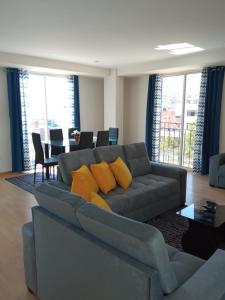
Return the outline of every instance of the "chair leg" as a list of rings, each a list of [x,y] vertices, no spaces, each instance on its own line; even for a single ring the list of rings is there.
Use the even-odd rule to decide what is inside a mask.
[[[34,176],[34,185],[36,182],[36,163],[35,163]]]
[[[44,168],[42,164],[42,182],[44,182]]]

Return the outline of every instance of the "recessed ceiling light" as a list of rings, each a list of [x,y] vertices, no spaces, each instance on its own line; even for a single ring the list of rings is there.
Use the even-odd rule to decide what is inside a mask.
[[[199,47],[193,47],[195,46],[187,48],[180,49],[176,49],[169,52],[170,53],[174,55],[182,55],[192,53],[204,51],[204,49]]]
[[[159,50],[164,50],[169,51],[170,54],[177,55],[181,55],[193,53],[197,52],[204,51],[204,49],[199,47],[197,47],[191,44],[187,43],[174,43],[172,44],[164,45],[160,45],[156,48],[154,49]]]
[[[193,45],[188,43],[172,43],[174,44],[162,45],[156,46],[158,47],[154,49],[156,50],[170,50],[181,49],[191,47],[193,47]]]

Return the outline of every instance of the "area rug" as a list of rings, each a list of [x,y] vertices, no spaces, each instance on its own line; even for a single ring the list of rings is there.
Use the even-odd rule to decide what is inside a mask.
[[[176,215],[176,211],[175,210],[171,210],[159,216],[154,218],[146,223],[154,226],[160,230],[163,235],[166,242],[167,243],[172,246],[182,251],[183,250],[181,242],[182,238],[184,232],[188,230],[189,225],[188,220],[178,215]]]
[[[34,186],[42,182],[42,174],[41,172],[37,172],[36,177],[36,182],[34,185],[34,174],[29,174],[17,176],[16,177],[6,178],[5,180],[11,183],[28,192],[32,193]],[[45,180],[45,182],[51,182],[55,179],[48,179],[50,180]]]

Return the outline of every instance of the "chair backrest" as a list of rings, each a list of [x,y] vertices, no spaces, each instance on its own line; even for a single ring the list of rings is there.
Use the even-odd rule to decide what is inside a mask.
[[[78,130],[78,128],[74,128],[76,127],[72,128],[69,128],[68,131],[68,138],[70,139],[74,137],[71,135],[75,130]]]
[[[51,141],[58,140],[63,140],[63,133],[62,129],[50,129],[49,133],[50,135],[50,139]],[[54,156],[54,155],[56,156],[60,154],[65,151],[62,151],[62,148],[61,148],[57,146],[51,146],[51,155]]]
[[[92,148],[93,146],[93,132],[81,132],[80,136],[79,149],[81,149]]]
[[[63,140],[63,133],[62,129],[50,129],[49,134],[50,132],[50,140]]]
[[[44,154],[41,142],[40,134],[38,133],[34,133],[33,131],[32,135],[32,139],[35,152],[35,163],[38,164],[43,164],[44,160]]]
[[[98,131],[97,136],[97,138],[96,147],[103,146],[107,146],[109,143],[109,131]]]
[[[110,127],[109,130],[109,138],[112,142],[110,143],[114,144],[118,144],[119,130],[119,128],[114,128]]]

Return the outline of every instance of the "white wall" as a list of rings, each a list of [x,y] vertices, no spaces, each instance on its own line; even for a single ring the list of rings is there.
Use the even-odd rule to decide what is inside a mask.
[[[102,79],[87,77],[83,77],[79,76],[80,99],[80,103],[81,125],[81,130],[86,131],[94,131],[95,133],[99,130],[104,130],[104,80]]]
[[[116,127],[116,82],[117,76],[115,72],[117,71],[113,70],[112,70],[110,75],[106,77],[105,76],[104,83],[104,127],[106,131],[109,127]]]
[[[11,170],[11,153],[10,134],[9,114],[8,109],[8,103],[7,88],[6,73],[3,68],[0,68],[0,137],[1,141],[0,150],[0,172],[6,172]]]
[[[106,131],[109,127],[118,127],[119,129],[119,143],[123,145],[123,131],[124,133],[123,126],[123,119],[124,97],[124,80],[122,77],[118,77],[117,75],[117,71],[116,69],[112,69],[110,75],[105,77],[104,82],[104,127]]]
[[[124,81],[124,143],[128,143],[139,142],[145,141],[145,130],[146,112],[147,98],[148,80],[148,76],[139,76],[141,77],[126,78]]]

